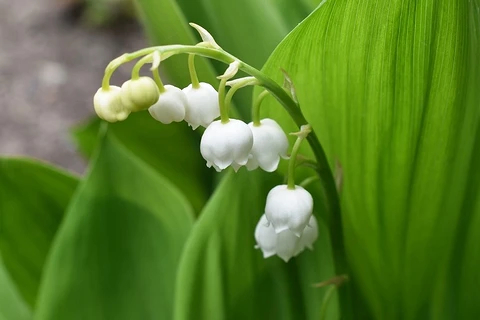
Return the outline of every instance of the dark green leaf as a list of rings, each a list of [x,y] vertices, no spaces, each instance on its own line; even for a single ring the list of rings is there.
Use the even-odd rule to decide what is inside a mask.
[[[85,180],[79,188],[53,246],[46,268],[40,292],[37,314],[37,319],[171,319],[175,278],[178,260],[193,221],[192,211],[183,195],[167,180],[141,161],[108,134],[103,140],[98,155]]]

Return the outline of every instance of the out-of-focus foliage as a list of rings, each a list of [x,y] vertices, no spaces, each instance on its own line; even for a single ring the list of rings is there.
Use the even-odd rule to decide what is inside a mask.
[[[5,158],[0,160],[0,265],[2,276],[6,283],[2,290],[14,285],[10,290],[17,291],[22,300],[31,308],[34,306],[45,260],[53,239],[63,218],[64,212],[78,183],[76,178],[64,172],[47,165],[26,159]],[[11,305],[4,302],[3,298],[8,298],[8,294],[2,295],[0,292],[0,314]],[[10,285],[6,278],[7,273],[11,277]]]
[[[182,191],[197,212],[203,207],[210,194],[212,177],[211,173],[205,165],[198,148],[200,137],[187,127],[186,123],[174,123],[166,126],[153,119],[147,112],[143,112],[130,115],[127,121],[117,123],[109,125],[109,129],[117,136],[119,141],[133,153],[155,169]],[[96,118],[86,126],[79,127],[75,131],[75,138],[82,153],[91,156],[98,139],[98,131],[102,121]]]
[[[103,138],[96,157],[85,179],[79,187],[53,245],[42,281],[36,315],[36,319],[170,319],[172,312],[174,285],[178,261],[193,221],[193,211],[182,194],[172,184],[117,142],[110,132]]]

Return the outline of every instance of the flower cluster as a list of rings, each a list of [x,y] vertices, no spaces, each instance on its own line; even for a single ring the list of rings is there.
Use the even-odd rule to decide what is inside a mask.
[[[260,119],[259,108],[262,100],[269,92],[263,91],[254,103],[252,115],[253,121],[248,124],[238,119],[230,119],[228,110],[233,95],[238,89],[247,85],[260,85],[256,78],[250,77],[227,81],[235,76],[243,62],[234,59],[220,79],[218,91],[208,83],[198,81],[194,63],[195,54],[190,52],[188,63],[192,83],[183,89],[170,85],[163,85],[158,72],[159,63],[173,54],[153,50],[137,62],[132,71],[132,78],[119,87],[109,85],[108,81],[111,74],[108,66],[102,86],[94,96],[94,107],[98,116],[106,121],[113,122],[125,120],[130,113],[147,110],[154,119],[164,124],[185,121],[195,130],[199,127],[205,128],[200,144],[200,151],[208,166],[219,172],[231,166],[236,172],[243,165],[249,170],[260,168],[268,172],[276,171],[281,158],[287,158],[288,140],[285,133],[276,121],[268,118]],[[256,247],[262,250],[265,258],[276,254],[286,261],[300,253],[306,248],[311,248],[317,237],[318,231],[317,221],[313,215],[313,199],[309,192],[294,183],[294,174],[295,160],[300,144],[310,132],[310,125],[302,127],[289,159],[289,175],[288,184],[275,187],[268,194],[264,213],[255,230]],[[199,26],[193,25],[200,33],[204,42],[198,44],[217,50],[220,55],[224,53],[208,32]],[[143,64],[152,62],[153,79],[149,77],[139,76],[139,70]],[[112,61],[114,68],[120,64],[116,61]],[[231,87],[225,95],[227,85]]]

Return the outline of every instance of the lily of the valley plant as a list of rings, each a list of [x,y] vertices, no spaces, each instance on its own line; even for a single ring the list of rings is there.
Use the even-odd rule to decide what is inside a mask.
[[[112,61],[106,70],[102,85],[93,98],[95,111],[100,118],[110,122],[124,121],[130,113],[148,110],[152,117],[164,124],[175,122],[186,121],[194,130],[201,126],[205,128],[200,145],[200,151],[208,167],[212,167],[219,172],[231,167],[237,172],[243,165],[250,171],[260,168],[268,172],[275,172],[282,157],[289,159],[287,184],[274,187],[268,194],[264,212],[255,230],[256,248],[262,250],[265,259],[275,254],[287,262],[290,258],[299,254],[306,248],[312,248],[318,234],[318,227],[316,219],[313,215],[313,199],[310,193],[301,186],[295,184],[295,172],[297,155],[302,142],[311,132],[311,126],[306,123],[301,125],[299,132],[293,133],[297,138],[289,157],[287,156],[288,140],[280,125],[273,119],[260,119],[260,105],[265,97],[270,91],[281,96],[280,103],[291,105],[291,111],[301,116],[301,112],[298,103],[289,96],[286,91],[260,72],[224,51],[204,28],[191,23],[204,40],[195,46],[174,45],[146,48],[133,53],[124,55]],[[158,71],[161,61],[182,53],[189,53],[188,64],[192,83],[183,90],[171,85],[164,85]],[[250,84],[269,88],[260,94],[252,109],[252,121],[248,124],[240,120],[230,118],[229,111],[232,98],[237,90]],[[223,75],[219,76],[220,82],[217,91],[209,83],[199,82],[195,68],[194,60],[196,54],[216,59],[230,64]],[[117,67],[136,58],[140,58],[132,70],[132,78],[124,83],[121,88],[109,84],[109,79]],[[145,63],[151,63],[152,78],[138,75],[141,68]],[[250,76],[231,80],[239,70],[250,71]],[[231,87],[227,94],[226,85]]]

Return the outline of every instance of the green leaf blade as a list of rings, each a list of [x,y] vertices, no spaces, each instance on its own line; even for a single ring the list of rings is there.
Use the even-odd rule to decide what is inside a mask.
[[[313,13],[281,43],[264,67],[264,71],[281,83],[280,66],[287,71],[295,84],[298,98],[307,119],[313,126],[327,152],[332,166],[337,158],[343,167],[342,217],[347,250],[354,283],[366,300],[375,318],[429,318],[428,310],[444,310],[446,302],[432,303],[438,285],[455,276],[449,270],[454,248],[452,244],[458,233],[457,225],[463,214],[463,198],[468,186],[469,169],[479,114],[478,94],[470,99],[472,89],[478,78],[478,63],[471,60],[473,51],[478,53],[478,34],[470,38],[473,28],[468,20],[469,4],[455,1],[435,2],[398,1],[384,2],[375,1],[353,2],[329,2]],[[263,107],[263,114],[280,120],[287,130],[294,131],[294,125],[271,99]],[[478,22],[478,10],[473,19]]]
[[[169,319],[172,311],[174,278],[179,257],[193,221],[192,210],[183,196],[174,186],[124,148],[109,134],[103,141],[99,154],[89,174],[77,193],[53,248],[42,284],[37,319],[130,319],[134,318],[151,319]]]
[[[3,266],[23,298],[30,308],[34,306],[45,260],[56,232],[63,218],[64,212],[77,185],[78,181],[76,177],[45,164],[33,160],[16,158],[1,158],[0,163],[0,254]]]
[[[162,124],[155,120],[146,112],[132,114],[126,121],[109,125],[110,130],[117,136],[121,143],[137,156],[154,168],[178,187],[188,199],[198,213],[207,200],[211,191],[212,177],[212,172],[207,168],[199,150],[200,137],[184,123],[173,123],[167,126]],[[80,150],[90,157],[97,143],[98,131],[102,122],[100,119],[96,119],[85,126],[80,127],[75,130],[74,135]]]

